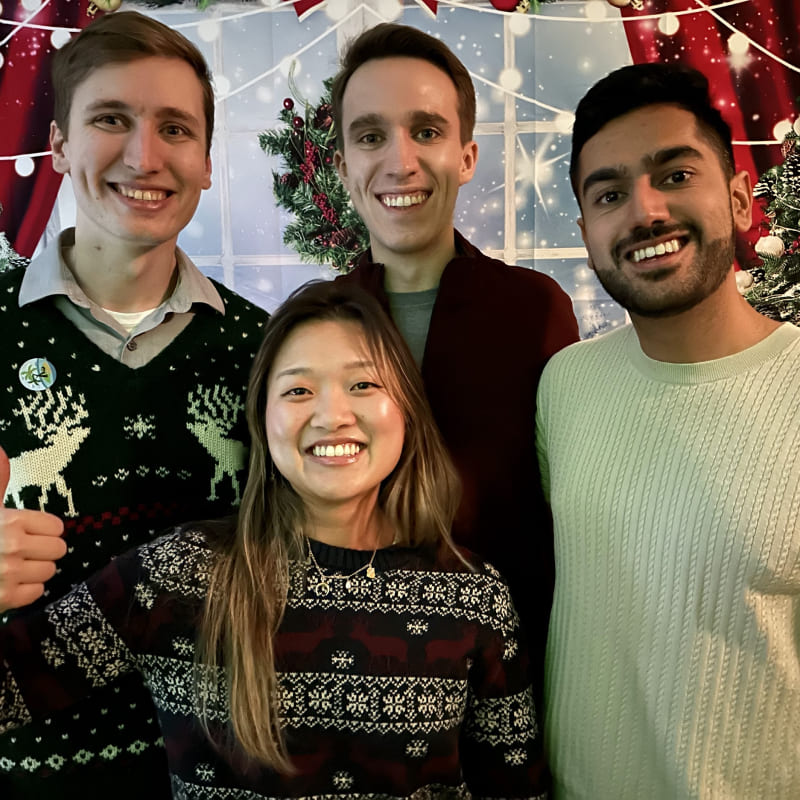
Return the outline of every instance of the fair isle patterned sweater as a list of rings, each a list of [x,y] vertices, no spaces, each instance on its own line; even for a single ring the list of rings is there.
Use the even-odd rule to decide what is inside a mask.
[[[131,671],[141,672],[153,698],[167,750],[174,797],[188,800],[280,798],[529,798],[542,795],[546,775],[516,615],[506,586],[494,568],[483,564],[475,573],[462,568],[452,554],[435,557],[397,546],[377,552],[373,579],[363,573],[346,581],[334,578],[325,583],[309,560],[290,563],[289,602],[276,642],[284,735],[298,774],[289,778],[212,745],[201,730],[195,711],[193,675],[194,643],[214,552],[202,531],[175,532],[114,560],[108,567],[43,612],[0,629],[0,729],[21,725],[54,711]],[[372,554],[311,543],[324,574],[350,574]],[[223,680],[209,710],[213,732],[223,741],[229,717]]]
[[[11,459],[11,479],[4,505],[46,510],[63,518],[68,554],[58,562],[58,573],[47,583],[47,596],[35,608],[62,596],[117,555],[148,541],[177,522],[228,514],[238,503],[246,476],[247,431],[243,408],[250,365],[263,336],[267,313],[217,284],[226,309],[225,315],[199,304],[191,322],[161,353],[145,365],[133,370],[97,348],[46,299],[20,309],[17,298],[23,269],[0,276],[0,331],[4,332],[0,361],[0,443]],[[159,795],[156,777],[148,776],[149,769],[165,774],[165,760],[151,700],[137,675],[110,686],[88,703],[18,732],[0,737],[0,796],[40,798],[46,778],[48,797],[71,797],[79,787],[100,786],[102,770],[119,784],[120,768],[132,775],[114,792],[117,797],[137,796],[137,777],[153,796],[169,796],[167,781]],[[3,624],[15,614],[0,615]]]
[[[555,520],[557,580],[547,653],[546,737],[557,799],[564,800],[791,800],[800,799],[800,330],[787,323],[751,348],[726,358],[693,364],[670,364],[646,357],[631,326],[567,349],[550,360],[540,385],[539,450]]]

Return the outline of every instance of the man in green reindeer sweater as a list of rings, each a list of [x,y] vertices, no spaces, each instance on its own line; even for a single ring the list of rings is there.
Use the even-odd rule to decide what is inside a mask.
[[[202,191],[210,186],[214,103],[209,70],[199,51],[181,35],[139,13],[121,12],[97,20],[57,53],[54,60],[55,119],[51,127],[53,167],[71,178],[77,209],[77,223],[28,266],[0,275],[0,387],[0,497],[0,622],[57,598],[116,555],[150,539],[172,523],[227,514],[238,504],[244,483],[248,442],[243,407],[250,362],[259,344],[267,314],[202,275],[175,243],[195,211]],[[94,702],[0,739],[0,798],[165,798],[170,796],[165,757],[151,701],[140,681],[126,680],[102,692]]]

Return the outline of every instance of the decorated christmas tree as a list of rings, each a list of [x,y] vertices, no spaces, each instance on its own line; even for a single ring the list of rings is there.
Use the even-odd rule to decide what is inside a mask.
[[[14,268],[27,266],[30,260],[16,253],[8,241],[4,233],[0,230],[0,273]],[[2,214],[2,206],[0,206],[0,214]]]
[[[779,321],[789,321],[800,326],[800,118],[782,142],[783,163],[774,166],[765,172],[754,188],[754,195],[764,204],[768,228],[754,246],[763,266],[750,270],[753,281],[744,297],[762,314]]]
[[[281,156],[283,172],[273,172],[273,188],[278,205],[292,212],[296,217],[285,228],[283,242],[300,254],[303,261],[330,265],[339,272],[349,271],[360,254],[368,248],[368,234],[363,222],[353,207],[334,167],[335,135],[330,102],[331,79],[324,82],[324,95],[315,107],[305,100],[284,99],[280,115],[281,127],[258,134],[260,146],[268,154]],[[299,93],[292,87],[293,94],[298,97]]]

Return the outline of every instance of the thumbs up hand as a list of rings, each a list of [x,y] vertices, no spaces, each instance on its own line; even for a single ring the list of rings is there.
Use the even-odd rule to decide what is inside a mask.
[[[66,553],[66,544],[62,538],[63,524],[59,518],[46,512],[35,510],[6,508],[0,505],[0,612],[30,604],[43,594],[45,582],[55,574],[56,568],[55,561]],[[10,464],[6,453],[0,447],[0,498],[5,498],[10,476]]]

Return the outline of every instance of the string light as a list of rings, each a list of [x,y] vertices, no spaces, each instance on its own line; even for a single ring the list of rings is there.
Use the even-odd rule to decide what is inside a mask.
[[[655,20],[660,31],[666,35],[673,35],[680,29],[680,16],[707,13],[733,31],[727,42],[733,68],[741,68],[743,59],[749,59],[749,48],[753,47],[786,68],[800,72],[800,67],[787,62],[754,41],[718,14],[718,10],[743,3],[749,0],[732,0],[711,4],[694,0],[697,8],[665,13],[622,17],[616,14],[609,15],[606,0],[590,0],[584,4],[584,14],[577,16],[551,16],[537,12],[535,20],[543,22],[578,23],[596,22],[623,23]],[[219,103],[237,95],[278,71],[285,72],[286,65],[298,60],[300,56],[361,12],[365,12],[381,21],[388,21],[397,17],[402,9],[402,1],[382,0],[377,7],[363,3],[348,12],[345,0],[329,0],[324,4],[325,14],[336,22],[322,34],[276,65],[233,89],[225,76],[215,75],[215,101]],[[517,92],[522,82],[522,76],[517,69],[506,69],[501,72],[497,83],[470,72],[473,79],[512,97],[554,113],[556,129],[568,132],[574,118],[571,111],[553,106]],[[205,42],[212,42],[219,38],[224,23],[263,13],[286,12],[288,4],[273,0],[262,0],[263,7],[174,25],[175,29],[197,28],[198,37]],[[33,22],[36,16],[52,0],[23,0],[23,6],[32,13],[22,22],[0,18],[0,25],[10,25],[14,28],[0,43],[0,48],[23,29],[49,30],[51,44],[57,49],[63,46],[79,28],[42,25]],[[33,159],[51,155],[50,151],[0,156],[0,161],[14,160],[17,173],[23,176],[33,173]],[[474,12],[509,16],[508,12],[473,5],[461,0],[439,0],[439,6],[464,9]],[[515,36],[524,36],[530,31],[531,23],[526,14],[511,14],[508,25]],[[773,129],[774,141],[745,141],[736,143],[750,146],[779,144],[783,139],[782,122]],[[0,52],[0,69],[5,64]]]
[[[658,30],[665,35],[670,36],[675,35],[680,28],[680,19],[674,12],[669,12],[662,15],[658,22]]]

